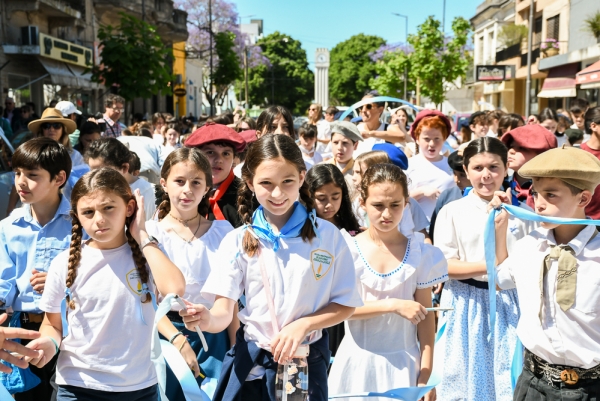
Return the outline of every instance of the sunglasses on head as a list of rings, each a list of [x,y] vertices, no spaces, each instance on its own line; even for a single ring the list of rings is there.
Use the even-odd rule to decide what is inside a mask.
[[[63,124],[59,123],[43,123],[41,126],[42,129],[46,130],[52,128],[56,129],[57,130],[61,128]]]

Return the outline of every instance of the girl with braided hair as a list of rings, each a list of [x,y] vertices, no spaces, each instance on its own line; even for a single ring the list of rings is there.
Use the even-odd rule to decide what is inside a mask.
[[[152,220],[146,222],[148,233],[157,238],[169,259],[181,270],[186,279],[185,299],[193,303],[201,304],[211,307],[212,303],[203,298],[200,292],[212,269],[218,268],[220,262],[216,254],[222,238],[234,228],[227,220],[218,220],[210,221],[203,216],[207,215],[210,205],[207,193],[212,187],[211,164],[203,152],[195,148],[179,148],[170,153],[162,167],[160,184],[164,192],[158,211],[158,221]],[[159,332],[179,350],[189,367],[194,373],[199,385],[206,381],[218,379],[225,354],[235,340],[235,333],[239,327],[239,321],[236,317],[228,329],[218,333],[205,333],[209,351],[204,350],[197,331],[186,329],[178,312],[179,308],[176,304],[158,326]],[[186,400],[180,385],[168,366],[165,394],[170,401]]]
[[[40,357],[29,360],[32,365],[42,367],[60,351],[56,368],[57,400],[98,400],[103,399],[122,400],[158,399],[157,376],[151,360],[152,324],[155,314],[149,295],[155,289],[162,294],[175,293],[182,296],[185,289],[185,279],[181,272],[157,246],[158,242],[146,232],[145,224],[144,201],[138,190],[133,195],[125,178],[113,168],[100,168],[84,175],[73,188],[71,200],[72,233],[70,249],[58,255],[52,262],[48,272],[45,289],[40,302],[40,309],[46,312],[40,329],[41,337],[29,343],[27,347],[40,351]],[[63,339],[63,319],[69,322]],[[84,229],[91,239],[82,242]],[[67,312],[62,317],[61,308]]]
[[[308,392],[311,401],[327,401],[327,369],[330,358],[327,332],[321,329],[332,326],[348,318],[361,303],[357,292],[352,260],[347,246],[339,230],[332,223],[315,217],[314,204],[308,185],[305,181],[306,169],[300,150],[292,138],[285,135],[265,134],[250,147],[242,172],[243,182],[239,192],[238,205],[244,225],[226,235],[219,248],[221,264],[218,269],[213,269],[202,291],[202,296],[214,302],[212,310],[203,305],[189,304],[187,309],[179,312],[189,330],[198,325],[202,330],[216,333],[225,329],[232,320],[237,299],[245,292],[246,306],[238,315],[244,327],[238,331],[235,345],[226,356],[213,400],[275,400],[275,380],[277,365],[292,357],[301,343],[311,344],[308,359]],[[254,201],[260,205],[252,215]]]

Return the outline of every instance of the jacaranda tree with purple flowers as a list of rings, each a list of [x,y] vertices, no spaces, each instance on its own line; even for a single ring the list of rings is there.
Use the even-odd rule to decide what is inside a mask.
[[[376,63],[375,68],[376,76],[370,79],[370,87],[377,90],[381,94],[402,98],[404,93],[405,69],[410,71],[410,56],[413,51],[412,47],[403,43],[397,43],[395,44],[387,44],[382,46],[375,52],[371,56],[371,60]],[[412,79],[407,80],[407,91],[413,91],[416,87]]]

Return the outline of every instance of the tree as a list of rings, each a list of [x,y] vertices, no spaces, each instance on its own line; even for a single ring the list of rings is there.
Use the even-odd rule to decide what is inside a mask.
[[[172,60],[172,49],[164,46],[154,26],[121,12],[120,26],[116,28],[110,25],[100,26],[98,33],[102,60],[100,65],[96,65],[91,68],[92,80],[114,89],[127,100],[132,100],[139,97],[148,98],[166,88],[172,80],[171,70]]]
[[[189,57],[201,59],[204,79],[203,86],[203,92],[213,111],[216,102],[221,106],[229,88],[236,80],[241,78],[233,65],[237,61],[239,72],[243,67],[243,58],[244,52],[248,51],[248,61],[250,67],[265,63],[266,59],[262,56],[260,47],[255,46],[247,48],[248,38],[241,33],[238,22],[239,18],[236,5],[226,0],[211,0],[211,6],[209,11],[209,0],[177,0],[173,3],[180,9],[185,10],[188,14],[188,28],[189,36],[187,44],[189,49]],[[212,54],[213,88],[210,84],[211,56]],[[227,37],[219,34],[230,34]],[[234,61],[233,54],[238,58]],[[211,49],[211,34],[213,39]],[[227,72],[235,69],[234,73]],[[220,80],[218,85],[216,79]]]
[[[386,43],[384,39],[377,36],[372,36],[361,34],[353,36],[347,40],[338,44],[331,50],[330,56],[331,64],[330,62],[329,81],[331,102],[341,104],[352,104],[360,99],[363,95],[365,91],[369,89],[370,80],[376,76],[375,64],[369,56]]]
[[[470,23],[462,17],[455,18],[452,23],[452,29],[454,36],[446,39],[440,29],[440,22],[431,15],[424,23],[418,26],[418,31],[416,35],[409,35],[408,40],[414,50],[410,57],[410,78],[419,82],[421,94],[429,98],[436,104],[441,104],[445,99],[445,94],[448,85],[454,85],[459,78],[464,79],[468,68],[472,62],[472,56],[467,44],[468,39],[471,29]]]
[[[410,46],[399,44],[393,45],[385,45],[372,55],[371,59],[376,62],[375,67],[376,77],[370,79],[369,84],[371,88],[376,90],[383,95],[399,97],[403,97],[404,93],[404,89],[405,69],[410,71],[410,56],[413,50]],[[415,86],[413,80],[407,79],[407,91],[415,90]]]
[[[249,70],[249,101],[253,104],[275,104],[284,106],[295,114],[303,114],[314,95],[314,74],[308,67],[308,62],[306,52],[301,46],[301,42],[277,31],[256,42],[262,50],[262,54],[268,59],[268,63],[261,64]]]
[[[243,76],[239,58],[234,49],[235,34],[228,32],[220,32],[215,35],[215,49],[216,55],[219,59],[219,63],[213,74],[213,83],[215,87],[216,93],[215,97],[218,101],[219,106],[222,106],[226,94],[231,84]]]

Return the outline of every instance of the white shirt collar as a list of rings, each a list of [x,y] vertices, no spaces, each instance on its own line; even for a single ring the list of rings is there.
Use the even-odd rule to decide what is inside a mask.
[[[576,257],[581,253],[596,231],[596,226],[588,225],[582,230],[578,233],[576,237],[571,240],[567,245],[572,248]],[[558,245],[554,236],[554,230],[547,230],[547,235],[545,239],[550,246],[554,246]]]

